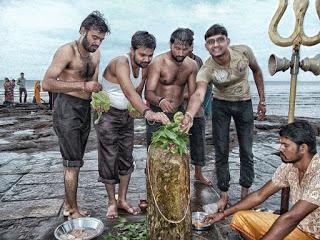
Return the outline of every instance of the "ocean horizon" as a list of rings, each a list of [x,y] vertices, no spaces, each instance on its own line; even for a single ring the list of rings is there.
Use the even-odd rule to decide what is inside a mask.
[[[296,97],[295,114],[296,117],[301,117],[320,118],[320,86],[319,82],[311,81],[299,81],[298,79]],[[265,81],[265,91],[266,99],[267,115],[288,116],[288,110],[290,87],[290,81],[272,81],[268,80],[270,81]],[[250,86],[254,111],[256,111],[258,102],[258,96],[256,87],[253,81],[250,81]],[[27,80],[26,85],[28,94],[27,101],[32,102],[34,90],[34,84],[35,80]],[[3,84],[4,80],[0,80],[0,103],[2,104],[4,100],[4,91]],[[15,102],[19,102],[19,86],[16,85],[14,92],[15,92]],[[41,97],[45,102],[49,101],[48,93],[44,91],[41,91]]]

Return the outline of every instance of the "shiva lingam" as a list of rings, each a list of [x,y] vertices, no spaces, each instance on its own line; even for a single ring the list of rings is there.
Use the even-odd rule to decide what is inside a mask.
[[[320,31],[314,37],[309,37],[304,33],[303,24],[305,14],[309,5],[309,0],[294,0],[293,6],[296,20],[295,23],[295,27],[293,32],[287,39],[280,36],[277,29],[279,22],[287,8],[288,0],[280,0],[278,8],[269,25],[269,36],[272,42],[277,45],[283,47],[293,46],[292,51],[291,61],[285,58],[279,58],[272,54],[269,59],[269,71],[272,77],[277,71],[285,71],[290,68],[291,79],[290,86],[289,108],[288,115],[288,123],[294,122],[294,116],[297,80],[297,76],[300,68],[305,71],[310,71],[316,75],[320,75],[320,54],[318,54],[313,58],[306,58],[300,61],[300,45],[308,46],[312,46],[320,43]],[[289,188],[282,189],[281,202],[280,214],[284,213],[288,211],[289,193]],[[316,0],[316,8],[317,14],[320,20],[320,0]]]

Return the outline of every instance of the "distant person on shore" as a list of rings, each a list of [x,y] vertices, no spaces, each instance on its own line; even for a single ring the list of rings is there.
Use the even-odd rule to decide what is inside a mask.
[[[20,76],[17,81],[17,85],[19,85],[19,102],[22,103],[22,98],[22,94],[24,94],[24,100],[23,102],[26,103],[27,99],[26,81],[26,80],[24,76],[24,73],[22,72],[21,71]]]
[[[156,45],[156,41],[153,35],[145,31],[138,31],[132,36],[131,43],[131,47],[129,53],[122,55],[111,60],[109,64],[107,65],[103,75],[104,79],[102,83],[103,89],[108,93],[110,100],[110,110],[102,115],[102,119],[95,127],[97,134],[98,141],[99,181],[105,184],[106,190],[108,195],[107,218],[118,218],[118,209],[123,209],[130,214],[136,215],[138,211],[128,203],[126,197],[131,175],[134,169],[132,151],[133,153],[134,127],[134,120],[130,115],[128,111],[128,105],[129,101],[148,121],[158,121],[167,124],[169,120],[164,113],[155,113],[148,108],[144,103],[141,96],[146,80],[148,66],[152,59]],[[118,196],[116,200],[115,191],[115,185],[119,183]]]
[[[16,85],[16,83],[15,79],[12,79],[11,82],[11,102],[14,103],[14,89]]]
[[[213,91],[212,112],[212,132],[215,150],[215,158],[217,181],[218,188],[220,189],[220,198],[217,204],[219,210],[223,210],[228,202],[228,193],[230,177],[228,158],[229,154],[229,136],[231,117],[233,118],[236,127],[240,151],[240,178],[239,182],[241,186],[241,200],[246,196],[253,182],[254,176],[253,154],[252,151],[254,118],[248,79],[248,69],[251,68],[260,99],[257,111],[260,119],[264,118],[266,109],[265,107],[264,84],[262,72],[251,49],[245,45],[237,45],[229,46],[230,42],[226,28],[218,24],[215,24],[209,28],[205,34],[205,46],[211,56],[205,63],[199,71],[197,75],[197,86],[196,90],[190,99],[187,110],[188,114],[186,114],[182,122],[182,128],[187,129],[192,123],[194,117],[204,99],[208,83],[213,82],[214,87]]]
[[[260,189],[250,194],[245,198],[233,206],[221,212],[208,215],[204,221],[214,223],[234,214],[231,224],[232,228],[240,232],[245,239],[256,239],[271,240],[284,239],[289,240],[306,239],[320,239],[320,158],[317,152],[317,145],[316,136],[314,131],[309,123],[305,121],[298,121],[282,126],[279,133],[280,137],[280,156],[283,162],[277,169],[272,178]],[[279,216],[275,214],[266,212],[258,212],[250,210],[264,202],[265,200],[285,187],[290,187],[292,206],[289,211]]]
[[[98,73],[100,58],[100,52],[98,49],[107,34],[110,33],[110,29],[105,20],[100,12],[94,11],[85,18],[82,23],[79,31],[81,35],[78,40],[66,44],[58,48],[50,65],[44,77],[43,84],[43,90],[59,93],[55,102],[55,107],[53,115],[53,126],[59,140],[60,151],[63,159],[64,171],[65,199],[64,216],[69,216],[73,218],[77,218],[87,216],[87,212],[79,210],[77,202],[77,193],[79,172],[84,163],[83,158],[87,141],[90,131],[91,116],[90,99],[92,92],[99,92],[102,86],[98,82]]]
[[[11,103],[12,97],[12,85],[9,79],[10,78],[5,77],[3,86],[4,88],[4,93],[5,99],[3,103],[5,105],[11,105],[12,101]]]
[[[33,103],[40,104],[42,99],[41,98],[40,94],[41,88],[40,81],[38,80],[36,80],[34,86],[34,92]]]

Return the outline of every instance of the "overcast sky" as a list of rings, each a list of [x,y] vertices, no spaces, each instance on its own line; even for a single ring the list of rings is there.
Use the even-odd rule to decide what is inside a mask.
[[[189,27],[195,31],[195,53],[205,60],[209,56],[204,47],[203,34],[213,23],[221,23],[227,28],[232,44],[247,44],[252,48],[262,68],[266,80],[290,80],[290,72],[278,73],[276,77],[271,78],[267,70],[267,62],[270,54],[274,53],[282,57],[291,58],[291,46],[286,48],[275,46],[270,40],[267,33],[270,21],[278,6],[278,0],[169,0],[45,0],[0,0],[0,25],[1,33],[0,78],[17,78],[22,70],[28,79],[42,79],[46,70],[52,59],[54,52],[61,45],[79,38],[79,27],[82,21],[91,11],[98,10],[102,12],[111,27],[111,35],[107,37],[101,46],[102,56],[100,67],[100,75],[106,65],[112,58],[128,51],[132,34],[138,30],[146,30],[154,34],[157,40],[156,54],[167,50],[169,46],[168,42],[171,34],[177,27]],[[315,10],[315,0],[310,0],[309,8],[305,18],[305,31],[308,36],[315,36],[320,31],[320,22]],[[292,0],[289,0],[289,5],[280,24],[280,34],[285,37],[289,36],[293,30],[295,18],[293,13]],[[311,47],[301,46],[301,58],[314,56],[320,53],[319,45]],[[320,76],[315,77],[310,73],[298,75],[301,80],[318,81]]]

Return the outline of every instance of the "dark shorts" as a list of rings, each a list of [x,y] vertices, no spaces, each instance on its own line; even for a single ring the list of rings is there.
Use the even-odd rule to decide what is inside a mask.
[[[110,184],[116,184],[120,182],[119,176],[124,176],[132,173],[134,169],[132,151],[133,153],[134,127],[134,120],[129,115],[127,110],[121,110],[111,107],[107,113],[103,113],[99,123],[95,125],[98,141],[98,160],[99,178],[99,182]]]
[[[76,97],[60,93],[59,93],[55,101],[55,107],[53,115],[53,126],[54,130],[58,137],[59,142],[60,150],[63,160],[63,165],[67,167],[83,167],[83,157],[87,141],[90,131],[91,114],[90,111],[90,100],[86,100]]]
[[[195,118],[194,118],[193,122],[193,126],[190,128],[189,133],[190,146],[191,164],[199,166],[205,166],[205,118],[203,117]]]

